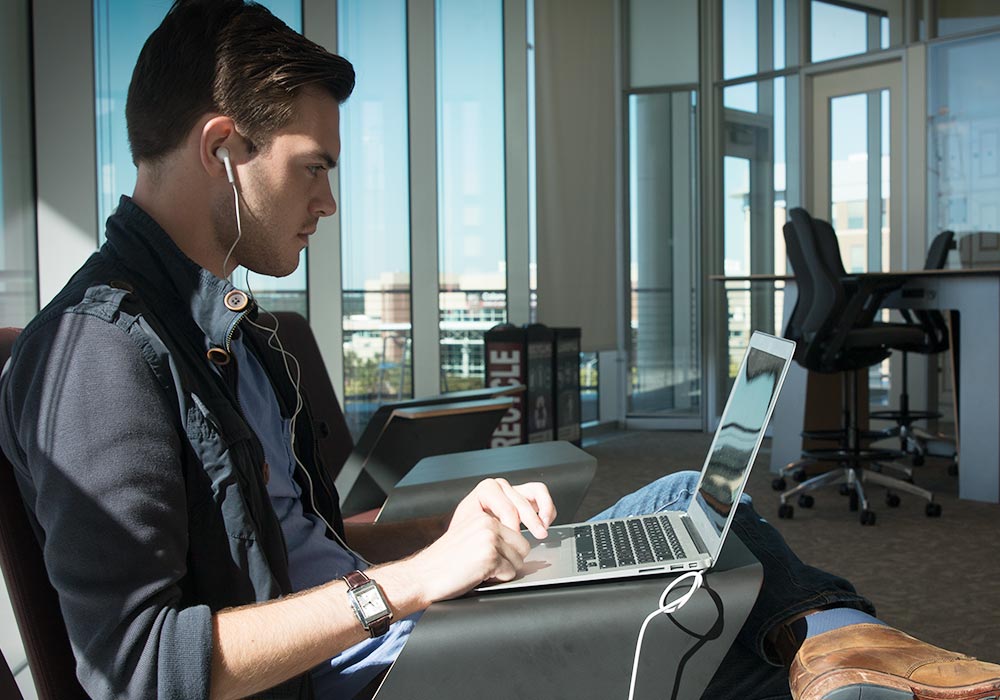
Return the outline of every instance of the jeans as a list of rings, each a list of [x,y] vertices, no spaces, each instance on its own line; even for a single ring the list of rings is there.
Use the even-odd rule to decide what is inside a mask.
[[[874,605],[856,592],[849,581],[804,564],[791,550],[777,531],[754,511],[750,497],[743,495],[728,536],[737,536],[760,562],[763,568],[763,585],[751,613],[702,697],[714,700],[726,699],[769,700],[790,698],[787,670],[768,657],[764,645],[765,636],[776,625],[797,614],[818,608],[847,607],[874,614]],[[623,498],[613,506],[592,518],[601,519],[650,514],[667,510],[686,510],[694,492],[699,476],[698,472],[680,472],[666,476]]]

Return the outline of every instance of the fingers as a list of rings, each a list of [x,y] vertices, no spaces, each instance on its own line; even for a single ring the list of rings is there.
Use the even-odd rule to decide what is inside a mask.
[[[542,539],[547,536],[546,524],[542,520],[537,511],[537,506],[505,479],[499,478],[485,480],[478,485],[476,491],[479,502],[483,511],[491,514],[504,525],[513,530],[519,530],[522,522],[536,538]]]
[[[512,486],[506,479],[496,478],[481,481],[470,495],[460,504],[452,518],[452,523],[460,522],[474,516],[478,512],[490,514],[511,530],[519,530],[522,523],[537,539],[544,539],[547,535],[547,528],[556,518],[556,508],[545,484],[535,482]]]
[[[519,523],[523,523],[530,532],[538,539],[544,539],[547,535],[547,524],[540,516],[537,505],[534,500],[530,500],[528,496],[538,494],[525,494],[518,488],[513,487],[506,480],[498,479],[497,481],[504,495],[516,510]]]
[[[555,520],[557,515],[557,511],[551,495],[544,483],[534,482],[514,486],[513,488],[524,496],[532,506],[546,528],[552,524]]]
[[[439,600],[459,595],[487,580],[510,581],[517,577],[531,548],[527,539],[517,530],[510,529],[489,513],[480,512],[447,531],[441,538],[416,556],[436,572],[422,577],[433,589],[429,594],[429,600]]]
[[[499,537],[496,546],[496,550],[499,556],[494,569],[487,578],[499,581],[508,581],[514,579],[522,568],[525,558],[531,550],[529,542],[518,531],[512,530],[499,523],[497,525]]]

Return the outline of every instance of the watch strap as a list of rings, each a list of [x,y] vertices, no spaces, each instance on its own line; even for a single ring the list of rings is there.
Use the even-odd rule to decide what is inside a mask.
[[[356,570],[344,576],[343,579],[346,582],[349,589],[353,590],[370,581],[370,579],[362,571]]]

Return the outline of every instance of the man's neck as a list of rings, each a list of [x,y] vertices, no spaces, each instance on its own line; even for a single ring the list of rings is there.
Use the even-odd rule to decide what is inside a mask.
[[[201,173],[193,171],[177,161],[159,164],[156,168],[140,163],[135,189],[132,196],[133,201],[157,222],[183,253],[196,263],[222,278],[222,264],[226,252],[220,254],[214,229],[210,198]]]

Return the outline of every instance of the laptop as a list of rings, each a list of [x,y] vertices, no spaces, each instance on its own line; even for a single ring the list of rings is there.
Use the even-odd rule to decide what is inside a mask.
[[[549,527],[547,539],[539,540],[524,532],[532,546],[520,576],[514,581],[483,585],[476,591],[483,592],[659,574],[711,569],[717,559],[732,521],[792,357],[795,342],[754,331],[742,360],[718,427],[702,469],[695,496],[686,512],[668,511],[651,515]]]

